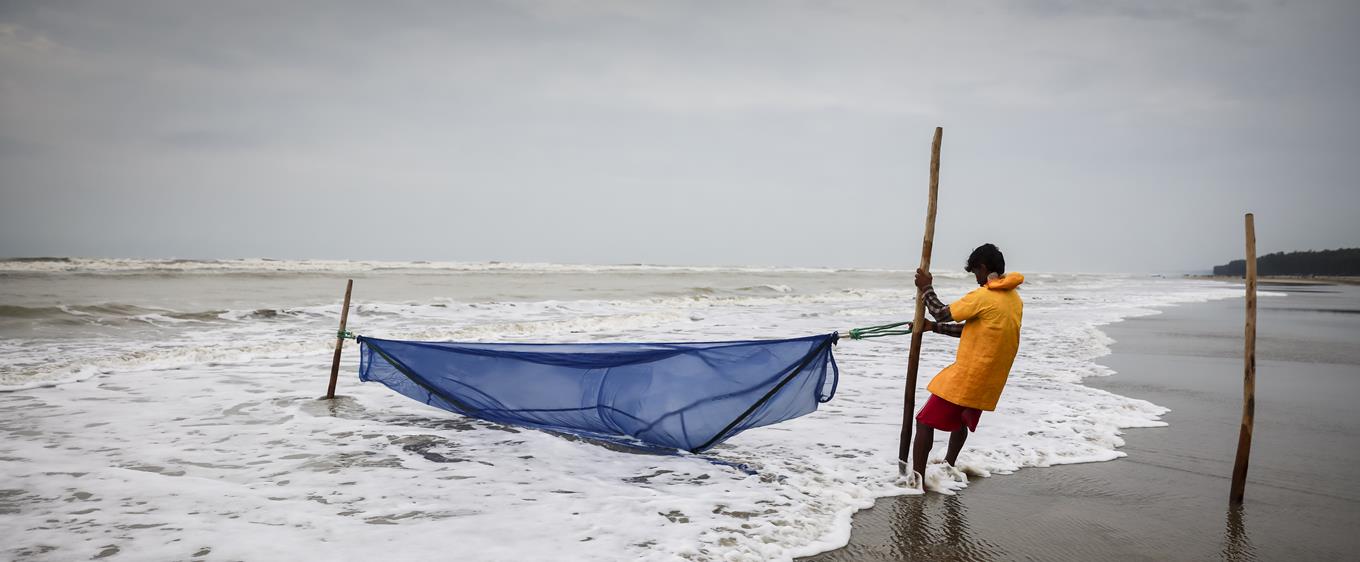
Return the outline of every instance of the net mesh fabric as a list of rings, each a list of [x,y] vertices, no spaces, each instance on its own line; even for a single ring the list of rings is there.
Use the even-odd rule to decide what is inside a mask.
[[[686,343],[620,343],[556,344],[426,342],[361,338],[360,380],[379,382],[410,398],[449,411],[501,423],[542,428],[597,438],[696,452],[704,451],[747,429],[767,425],[808,414],[833,397],[839,374],[832,353],[837,333],[792,339]]]

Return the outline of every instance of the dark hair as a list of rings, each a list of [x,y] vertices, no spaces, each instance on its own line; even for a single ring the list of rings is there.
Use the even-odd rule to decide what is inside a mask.
[[[971,273],[980,265],[986,266],[989,272],[1000,275],[1005,273],[1005,261],[1002,253],[999,248],[989,242],[976,248],[970,255],[966,265],[965,270]]]

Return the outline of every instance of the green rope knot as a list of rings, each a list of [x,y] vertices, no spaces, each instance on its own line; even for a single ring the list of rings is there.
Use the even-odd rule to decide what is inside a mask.
[[[337,333],[337,339],[357,339],[357,334],[354,333],[347,330],[339,330]]]
[[[910,327],[903,329],[898,329],[902,326],[908,326],[912,323],[909,321],[900,322],[854,329],[849,330],[849,337],[853,340],[858,340],[870,338],[899,335],[908,335],[912,333]]]

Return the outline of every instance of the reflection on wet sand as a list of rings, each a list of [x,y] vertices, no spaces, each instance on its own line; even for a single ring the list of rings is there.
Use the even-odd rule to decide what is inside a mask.
[[[1226,561],[1248,561],[1257,559],[1256,551],[1250,540],[1246,530],[1245,523],[1244,506],[1238,505],[1229,507],[1227,511],[1223,545],[1221,553],[1222,559]]]
[[[892,541],[893,547],[890,553],[894,560],[930,560],[943,561],[966,560],[989,560],[1000,554],[994,545],[974,540],[970,533],[965,503],[957,495],[947,496],[931,494],[922,497],[905,499],[893,503],[891,519]]]

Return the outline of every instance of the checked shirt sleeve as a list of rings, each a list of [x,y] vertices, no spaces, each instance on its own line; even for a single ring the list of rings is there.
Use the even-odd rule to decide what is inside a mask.
[[[926,307],[934,318],[936,322],[951,322],[954,320],[949,306],[943,303],[936,294],[932,286],[926,286],[923,290],[923,299]]]
[[[927,309],[936,320],[934,332],[954,337],[961,337],[964,325],[960,322],[952,322],[953,318],[949,305],[944,304],[937,296],[932,286],[928,286],[923,289],[923,300]]]
[[[957,323],[936,323],[934,326],[934,332],[957,338],[961,337],[965,323],[959,322]]]

